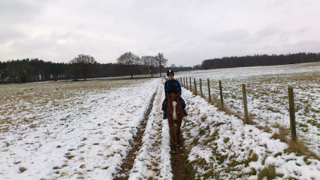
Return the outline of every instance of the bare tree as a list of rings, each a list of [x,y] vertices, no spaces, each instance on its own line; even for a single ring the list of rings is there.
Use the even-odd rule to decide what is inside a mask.
[[[125,53],[118,58],[117,61],[118,63],[124,65],[128,67],[130,72],[131,78],[133,78],[133,70],[135,69],[133,69],[135,65],[140,65],[141,63],[141,61],[139,57],[130,52],[127,52]]]
[[[158,63],[160,70],[160,77],[162,77],[162,65],[165,66],[168,60],[163,57],[163,53],[158,53],[158,56],[157,54],[156,59]]]
[[[156,57],[152,56],[142,56],[141,59],[142,63],[147,67],[149,72],[151,76],[152,78],[153,76],[153,72],[156,65],[157,67],[157,64]]]
[[[72,60],[71,59],[70,64],[72,64],[72,71],[76,80],[81,76],[86,80],[86,79],[90,73],[94,71],[94,69],[97,64],[97,63],[94,58],[95,57],[89,56],[91,55],[86,55],[80,54]]]

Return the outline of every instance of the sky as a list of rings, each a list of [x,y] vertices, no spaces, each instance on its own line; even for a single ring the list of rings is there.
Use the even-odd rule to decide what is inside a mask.
[[[306,1],[298,0],[205,0],[108,0],[101,1],[97,0],[0,0],[0,61],[14,60],[28,58],[38,58],[46,61],[66,63],[81,54],[93,56],[98,63],[116,63],[118,57],[127,52],[131,52],[140,57],[149,55],[154,56],[161,52],[168,61],[167,66],[175,65],[190,66],[201,64],[203,60],[233,56],[242,56],[260,54],[285,54],[303,52],[320,52],[320,0],[310,0]]]

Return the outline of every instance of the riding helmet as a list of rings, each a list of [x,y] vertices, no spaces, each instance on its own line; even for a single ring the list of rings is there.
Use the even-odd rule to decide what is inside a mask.
[[[167,76],[171,75],[169,74],[174,75],[174,71],[170,69],[167,71]]]

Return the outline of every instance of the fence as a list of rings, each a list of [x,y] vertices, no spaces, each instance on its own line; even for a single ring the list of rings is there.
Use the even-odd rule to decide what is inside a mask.
[[[244,120],[244,123],[248,124],[252,124],[253,114],[249,114],[247,94],[246,84],[242,84],[242,88],[239,87],[239,89],[242,89],[242,97],[237,99],[242,100],[242,106],[243,108],[241,114],[239,111],[230,113],[230,109],[224,105],[224,97],[222,83],[220,80],[218,84],[218,87],[214,86],[212,88],[209,78],[207,79],[207,83],[203,83],[202,79],[197,80],[194,78],[183,77],[178,79],[184,87],[191,91],[196,95],[200,94],[199,95],[204,98],[208,100],[209,103],[215,103],[215,105],[219,107],[220,110],[227,111],[231,114],[236,115],[240,118]],[[295,112],[294,95],[293,91],[293,87],[289,86],[287,92],[284,96],[288,97],[288,112],[283,115],[268,112],[268,109],[264,110],[261,109],[259,115],[261,117],[265,117],[261,119],[263,120],[270,121],[270,119],[282,119],[282,124],[281,121],[275,120],[271,123],[274,127],[277,124],[281,124],[290,129],[291,135],[291,139],[295,142],[297,142],[297,127]],[[311,142],[309,141],[306,142],[309,146],[316,154],[320,154],[319,152],[320,144],[320,137],[318,137],[317,140]],[[216,95],[211,93],[214,87],[216,94],[219,94],[220,98]],[[302,135],[304,132],[299,132],[303,138],[306,134]],[[286,124],[290,118],[290,125]],[[204,88],[205,84],[207,84],[207,88]],[[265,118],[266,116],[269,120]],[[263,123],[266,125],[267,123]],[[270,106],[267,107],[270,108]]]

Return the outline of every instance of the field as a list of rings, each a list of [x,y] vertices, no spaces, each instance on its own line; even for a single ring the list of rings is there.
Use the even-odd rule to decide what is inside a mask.
[[[166,120],[162,120],[161,104],[164,97],[163,86],[164,80],[159,78],[150,79],[118,80],[104,79],[74,82],[66,81],[20,84],[0,85],[0,179],[184,179],[183,175],[177,171],[174,161],[180,157],[187,165],[188,179],[320,179],[320,160],[313,154],[300,153],[274,135],[281,134],[281,127],[272,125],[278,123],[288,128],[287,85],[294,86],[298,124],[298,132],[307,138],[316,140],[318,133],[317,122],[319,106],[319,63],[282,66],[226,69],[176,73],[176,77],[191,77],[211,80],[211,93],[218,94],[217,81],[222,80],[226,104],[234,114],[222,111],[199,96],[196,96],[190,91],[182,87],[182,97],[186,100],[189,116],[184,118],[182,138],[184,143],[181,154],[170,155],[168,124]],[[244,82],[247,86],[248,105],[250,113],[254,114],[254,125],[245,125],[241,118],[242,109],[241,86]],[[122,168],[132,157],[131,169]],[[312,140],[309,145],[312,150],[317,150]],[[260,127],[271,126],[269,131]],[[204,86],[204,96],[209,95]],[[138,136],[142,143],[137,143]],[[134,156],[129,155],[133,149]]]
[[[267,126],[276,132],[277,129],[272,128],[278,124],[289,129],[290,125],[289,113],[288,112],[289,107],[288,96],[288,87],[292,86],[294,90],[294,94],[297,128],[300,138],[306,139],[307,145],[316,153],[320,156],[320,67],[320,63],[307,63],[307,64],[261,67],[254,67],[214,70],[194,72],[179,74],[178,77],[185,77],[192,78],[192,86],[194,86],[194,77],[196,80],[199,94],[199,79],[202,79],[204,97],[208,97],[207,79],[209,78],[211,91],[214,97],[220,98],[218,81],[222,81],[224,105],[235,114],[243,118],[244,115],[242,93],[242,84],[246,84],[248,109],[254,123],[261,127]]]

